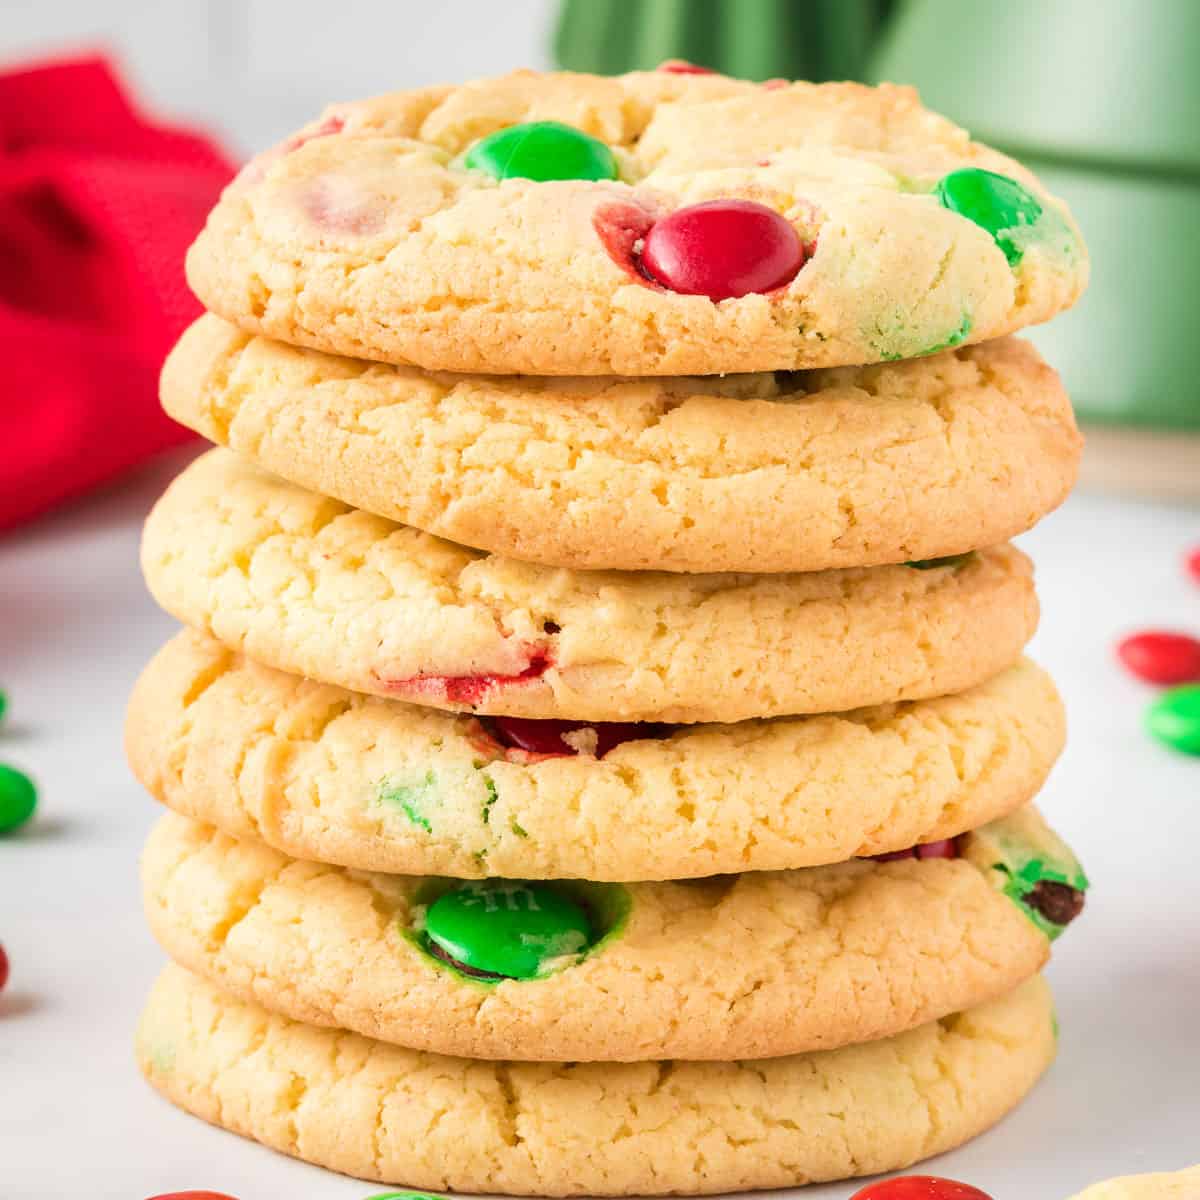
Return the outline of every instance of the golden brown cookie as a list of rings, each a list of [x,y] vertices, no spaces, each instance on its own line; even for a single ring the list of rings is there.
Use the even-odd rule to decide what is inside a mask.
[[[507,378],[434,374],[324,355],[248,334],[208,315],[191,327],[169,358],[161,381],[164,406],[174,418],[281,476],[314,491],[451,540],[525,561],[580,568],[772,572],[854,567],[944,557],[1001,542],[1029,528],[1064,499],[1076,476],[1081,444],[1066,392],[1030,344],[1009,338],[909,362],[782,375],[692,377],[659,380]]]
[[[1030,562],[1011,546],[994,547],[946,565],[921,570],[907,565],[775,576],[592,572],[549,569],[466,549],[298,488],[219,450],[202,457],[173,483],[147,520],[142,559],[149,588],[167,611],[270,666],[352,689],[449,709],[524,717],[606,721],[659,720],[691,723],[842,710],[953,693],[978,684],[1014,662],[1037,623]]]
[[[131,699],[125,740],[134,773],[153,795],[176,811],[301,858],[384,872],[479,878],[494,875],[628,881],[815,866],[950,838],[1014,810],[1037,794],[1064,741],[1062,705],[1048,676],[1026,659],[960,695],[846,713],[725,725],[605,727],[559,732],[558,725],[475,718],[344,691],[260,666],[201,632],[187,631],[168,644],[146,669]]]
[[[991,855],[992,826],[931,851],[939,855],[662,883],[529,883],[500,880],[466,883],[443,878],[371,874],[291,859],[257,843],[240,841],[171,813],[152,832],[143,857],[144,896],[150,926],[169,956],[233,994],[309,1024],[340,1027],[411,1048],[482,1058],[577,1061],[770,1057],[863,1042],[892,1035],[1006,992],[1041,968],[1048,957],[1051,931],[1006,892],[1008,862]],[[1054,837],[1031,812],[1026,847]],[[969,843],[982,839],[983,863]]]
[[[1025,169],[923,107],[911,88],[805,83],[766,86],[719,77],[650,72],[612,78],[524,71],[449,88],[426,88],[338,106],[245,169],[225,193],[188,258],[189,282],[208,308],[250,330],[332,352],[444,370],[544,374],[703,374],[848,365],[908,358],[965,342],[980,342],[1047,319],[1073,303],[1087,282],[1087,254],[1067,210]],[[695,206],[721,203],[717,218]]]
[[[995,1124],[1028,1092],[1055,1056],[1054,1013],[1048,987],[1036,976],[1006,996],[886,1040],[856,1047],[763,1061],[731,1063],[547,1064],[482,1062],[414,1052],[341,1032],[297,1024],[233,997],[173,966],[156,983],[139,1028],[136,1053],[143,1073],[164,1096],[197,1116],[298,1158],[361,1178],[425,1189],[551,1196],[705,1194],[804,1184],[900,1169],[953,1148]]]

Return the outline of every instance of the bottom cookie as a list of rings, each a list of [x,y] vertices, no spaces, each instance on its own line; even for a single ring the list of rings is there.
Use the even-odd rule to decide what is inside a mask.
[[[805,1184],[895,1170],[951,1149],[993,1125],[1027,1093],[1055,1056],[1054,1012],[1048,987],[1038,976],[1001,998],[886,1040],[830,1051],[743,1063],[532,1064],[484,1062],[410,1051],[346,1033],[304,1026],[233,998],[173,965],[156,982],[138,1031],[137,1054],[143,1074],[168,1098],[194,1114],[295,1157],[353,1176],[405,1187],[546,1196],[700,1194]]]

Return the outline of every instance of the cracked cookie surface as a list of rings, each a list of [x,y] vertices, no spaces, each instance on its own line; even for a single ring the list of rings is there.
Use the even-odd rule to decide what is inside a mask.
[[[148,923],[170,957],[233,993],[308,1024],[345,1028],[398,1045],[471,1057],[575,1061],[638,1061],[661,1058],[728,1060],[833,1048],[889,1036],[1008,991],[1041,968],[1049,956],[1049,939],[998,886],[989,872],[966,858],[852,862],[788,872],[763,872],[683,882],[557,885],[591,912],[592,948],[538,978],[480,982],[433,955],[423,937],[425,912],[451,881],[359,872],[289,858],[257,843],[238,841],[197,822],[169,813],[152,832],[142,859]]]
[[[296,484],[459,543],[529,561],[576,568],[775,572],[866,566],[943,557],[998,543],[1025,531],[1061,502],[1075,479],[1081,446],[1068,399],[1056,375],[1027,342],[1005,339],[903,363],[792,374],[651,380],[458,377],[339,358],[256,337],[208,315],[188,330],[167,361],[162,380],[163,404],[172,417]]]
[[[358,1177],[407,1187],[547,1196],[708,1194],[840,1179],[903,1168],[953,1148],[995,1124],[1029,1091],[1054,1057],[1053,1006],[1047,985],[1037,976],[1002,998],[873,1044],[764,1061],[618,1064],[491,1063],[413,1052],[351,1034],[297,1024],[231,997],[178,967],[169,967],[152,990],[137,1036],[137,1057],[144,1075],[165,1097],[199,1117],[301,1159]]]
[[[841,714],[653,731],[602,754],[548,757],[505,746],[476,718],[349,692],[260,666],[199,631],[185,631],[170,642],[146,669],[130,702],[126,742],[133,772],[152,794],[175,810],[240,838],[259,840],[291,856],[374,871],[459,877],[574,878],[614,881],[675,878],[822,865],[953,837],[1027,803],[1038,792],[1064,741],[1062,705],[1048,676],[1027,659],[960,695]]]
[[[1023,168],[922,107],[913,89],[800,83],[769,87],[722,77],[649,72],[613,77],[525,72],[337,105],[281,146],[255,159],[229,186],[188,257],[188,280],[208,308],[250,330],[336,353],[445,370],[543,374],[704,374],[859,364],[911,357],[963,341],[984,341],[1046,319],[1075,302],[1087,281],[1087,254],[1070,214]],[[653,224],[683,207],[716,199],[761,203],[791,225],[805,258],[794,278],[771,291],[714,301],[656,286],[639,260],[640,245]],[[464,157],[485,137],[514,124],[559,121],[608,145],[616,156],[617,179],[497,180]],[[1029,203],[1016,246],[939,200],[939,184],[958,169],[998,172],[1027,190]]]
[[[279,480],[222,449],[201,457],[173,483],[147,520],[141,555],[147,584],[166,611],[270,666],[354,690],[450,709],[526,717],[605,721],[656,720],[688,723],[835,711],[953,693],[983,682],[1013,662],[1036,627],[1037,607],[1029,559],[1006,544],[973,554],[967,561],[921,571],[904,565],[787,575],[678,575],[656,572],[580,572],[542,567],[469,550]]]

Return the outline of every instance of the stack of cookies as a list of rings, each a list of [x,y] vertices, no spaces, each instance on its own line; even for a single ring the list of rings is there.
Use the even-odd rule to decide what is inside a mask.
[[[799,1184],[898,1169],[957,1145],[992,1125],[1028,1091],[1055,1054],[1055,1016],[1039,971],[1087,887],[1078,862],[1030,805],[1064,743],[1063,712],[1051,681],[1021,653],[1038,620],[1029,560],[1006,542],[1059,504],[1073,483],[1081,444],[1058,376],[1010,332],[1070,306],[1086,283],[1087,255],[1066,209],[1022,169],[892,87],[741,82],[679,65],[617,78],[531,73],[344,104],[247,168],[225,193],[188,260],[190,282],[211,311],[183,336],[162,378],[166,410],[218,444],[174,482],[147,523],[143,568],[157,601],[188,626],[149,665],[131,701],[127,744],[136,775],[171,811],[150,837],[143,866],[150,924],[174,962],[155,987],[139,1033],[139,1061],[154,1087],[199,1116],[303,1159],[364,1178],[423,1188],[552,1195],[702,1193]]]

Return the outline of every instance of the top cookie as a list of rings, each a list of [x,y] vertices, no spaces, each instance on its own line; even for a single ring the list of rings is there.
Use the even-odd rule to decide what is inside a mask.
[[[765,84],[662,70],[614,77],[524,71],[457,87],[427,88],[339,106],[248,166],[227,190],[188,257],[188,280],[208,307],[245,328],[316,349],[433,369],[542,374],[707,374],[862,364],[905,358],[1000,335],[1049,318],[1075,301],[1087,281],[1087,253],[1067,209],[1020,166],[924,108],[911,88],[846,84]]]

